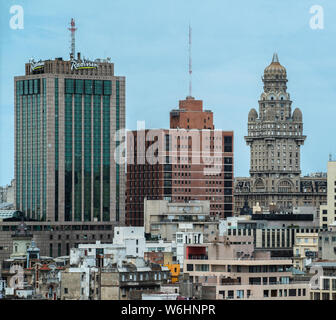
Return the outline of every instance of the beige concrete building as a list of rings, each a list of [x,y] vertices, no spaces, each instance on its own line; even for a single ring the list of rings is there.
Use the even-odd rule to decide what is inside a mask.
[[[227,226],[230,222],[231,226],[222,227],[224,223],[220,222],[220,235],[235,236],[252,236],[256,250],[265,250],[270,251],[272,257],[282,257],[293,258],[293,248],[295,245],[296,236],[299,234],[304,235],[318,234],[324,230],[318,227],[305,226],[305,221],[294,220],[290,221],[282,220],[278,220],[277,222],[264,220],[252,220],[248,216],[246,220],[243,217],[231,218],[240,220],[234,221],[226,222]],[[281,215],[284,219],[285,219],[285,215]]]
[[[177,236],[179,232],[184,232],[193,233],[198,239],[196,243],[208,242],[209,236],[216,234],[218,230],[218,222],[212,217],[210,217],[210,201],[203,200],[205,201],[192,200],[185,202],[171,202],[167,200],[147,200],[145,197],[144,204],[145,233],[150,234],[152,238],[159,238],[166,241],[177,241]]]
[[[200,298],[205,299],[228,299],[277,300],[282,299],[286,300],[309,299],[309,287],[307,282],[294,282],[291,270],[292,266],[292,259],[271,258],[269,252],[254,250],[253,244],[245,244],[249,241],[247,236],[246,240],[242,238],[239,245],[232,245],[230,239],[226,239],[210,244],[202,245],[186,246],[186,258],[184,261],[184,272],[189,274],[189,281],[199,285]]]
[[[321,232],[319,233],[318,244],[318,255],[319,259],[325,260],[336,261],[336,229],[328,231]]]
[[[309,270],[312,269],[311,273],[316,273],[316,275],[312,278],[310,286],[311,286],[310,291],[310,300],[336,300],[336,261],[316,261],[307,266]]]
[[[13,208],[14,206],[14,195],[15,183],[15,179],[12,179],[10,184],[3,187],[0,187],[0,206],[2,207]]]
[[[294,267],[302,271],[305,269],[307,263],[311,262],[312,259],[317,257],[318,253],[318,233],[296,233],[295,238],[295,243],[293,247],[293,263]]]
[[[323,205],[320,206],[320,226],[326,228],[334,222],[336,221],[336,161],[329,161],[327,166],[328,170],[327,175],[327,204]]]
[[[142,293],[147,292],[159,292],[161,284],[166,284],[170,278],[170,273],[167,267],[153,266],[145,265],[137,263],[132,263],[128,262],[119,267],[115,266],[99,268],[70,268],[62,272],[61,277],[61,300],[141,300]]]

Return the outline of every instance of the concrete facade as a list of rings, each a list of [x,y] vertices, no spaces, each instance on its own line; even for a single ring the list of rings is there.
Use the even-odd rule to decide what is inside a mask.
[[[195,246],[186,246],[186,258],[184,262],[184,271],[188,274],[190,282],[199,287],[198,294],[201,299],[233,299],[266,300],[296,300],[298,299],[309,300],[309,288],[308,283],[297,283],[293,281],[292,273],[290,270],[292,263],[291,259],[272,259],[269,252],[262,252],[254,251],[253,245],[246,245],[242,244],[238,247],[232,246],[229,241],[224,241],[211,244]]]
[[[320,208],[320,226],[326,228],[330,225],[336,221],[336,161],[329,161],[327,167],[327,202],[325,205],[321,205]]]
[[[293,258],[294,256],[293,263],[294,267],[302,271],[304,270],[307,264],[311,263],[312,259],[316,258],[318,254],[318,233],[296,233],[295,238],[295,243],[293,249]]]
[[[197,237],[196,243],[208,242],[208,237],[218,232],[218,221],[214,220],[214,218],[210,217],[210,201],[190,201],[182,203],[176,202],[170,202],[166,200],[147,200],[145,197],[144,204],[145,233],[150,235],[151,238],[158,238],[167,241],[178,241],[181,237],[181,231],[192,233]],[[192,240],[187,240],[186,243],[187,243]]]

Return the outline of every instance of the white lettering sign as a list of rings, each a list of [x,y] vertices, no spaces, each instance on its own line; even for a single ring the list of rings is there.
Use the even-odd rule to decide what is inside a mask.
[[[28,62],[30,62],[31,70],[31,72],[42,69],[43,67],[44,69],[44,61],[41,61],[41,60],[37,62],[36,62],[32,59]]]
[[[91,69],[94,69],[98,67],[98,65],[94,62],[87,60],[84,59],[83,61],[71,60],[71,70]]]
[[[10,7],[10,14],[12,14],[13,15],[10,20],[9,22],[10,28],[14,30],[19,29],[24,29],[24,11],[22,6],[18,5],[14,5]]]

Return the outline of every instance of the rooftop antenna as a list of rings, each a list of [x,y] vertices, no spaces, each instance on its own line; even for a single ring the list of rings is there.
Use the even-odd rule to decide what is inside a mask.
[[[190,24],[189,25],[189,94],[188,98],[192,98],[192,50],[191,52],[192,46],[192,30]]]
[[[75,26],[75,21],[72,17],[70,25],[70,28],[67,29],[71,32],[71,49],[70,58],[73,59],[75,58],[75,33],[77,29]]]

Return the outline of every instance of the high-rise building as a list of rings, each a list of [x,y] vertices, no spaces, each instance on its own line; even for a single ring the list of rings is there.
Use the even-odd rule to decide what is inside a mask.
[[[24,212],[27,218],[39,221],[66,222],[124,222],[124,174],[114,156],[117,143],[114,139],[114,132],[125,127],[125,77],[114,76],[114,64],[107,60],[86,61],[78,55],[77,60],[64,61],[60,58],[36,63],[32,61],[26,64],[26,76],[15,77],[15,151],[16,209]]]
[[[292,113],[292,102],[287,91],[287,76],[286,69],[279,62],[278,56],[275,52],[271,63],[264,71],[263,81],[264,89],[259,101],[259,114],[254,108],[250,110],[248,117],[248,134],[245,139],[250,148],[250,178],[237,178],[235,182],[235,213],[238,214],[243,207],[245,202],[251,207],[257,204],[268,208],[271,204],[277,206],[279,210],[291,210],[295,207],[305,205],[318,207],[326,201],[326,180],[325,176],[307,177],[301,177],[300,152],[306,138],[303,131],[302,111],[297,107]]]
[[[75,24],[73,19],[71,23],[72,41],[70,59],[57,58],[53,60],[35,61],[31,59],[25,66],[25,75],[14,77],[15,129],[15,188],[14,203],[17,211],[3,216],[8,217],[0,222],[0,260],[8,258],[13,241],[11,235],[17,227],[19,217],[23,215],[28,229],[33,235],[34,240],[41,251],[42,255],[55,257],[70,254],[70,248],[75,247],[80,243],[90,243],[99,240],[107,243],[112,242],[113,230],[115,225],[125,225],[125,173],[118,147],[120,143],[115,137],[116,132],[125,128],[125,77],[114,75],[114,66],[110,58],[91,61],[75,54]]]
[[[224,217],[231,216],[233,211],[233,131],[214,130],[213,113],[207,110],[203,111],[203,101],[189,97],[179,102],[179,109],[170,111],[170,129],[146,130],[141,130],[129,132],[127,140],[127,172],[126,195],[126,225],[143,226],[144,220],[144,199],[153,200],[166,200],[174,202],[181,202],[193,200],[210,200],[210,216],[215,217]],[[157,160],[153,161],[156,156]]]

